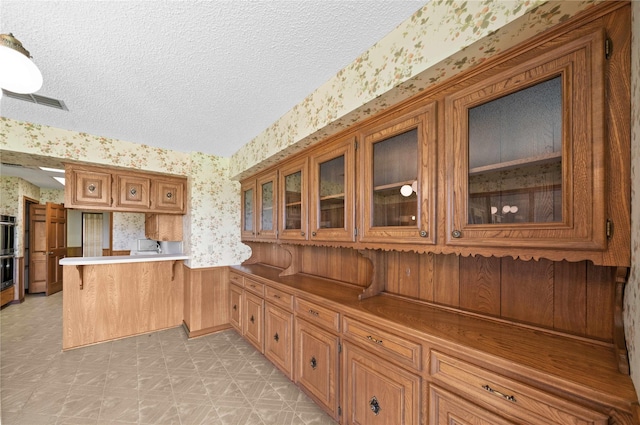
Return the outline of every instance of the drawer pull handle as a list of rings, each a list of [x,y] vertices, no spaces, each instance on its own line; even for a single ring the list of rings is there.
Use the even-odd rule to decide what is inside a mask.
[[[276,332],[273,338],[274,338],[274,339],[277,343],[279,340],[279,336],[277,332]]]
[[[309,313],[314,316],[317,317],[319,317],[319,313],[318,312],[311,309],[309,309]]]
[[[315,357],[312,357],[310,361],[310,365],[313,370],[315,370],[317,367],[317,361]]]
[[[280,299],[281,297],[279,295],[275,294],[272,296],[277,299]]]
[[[250,322],[253,324],[255,321],[253,314],[250,318]]]
[[[367,335],[367,339],[377,344],[383,345],[383,341],[372,337],[370,334],[368,337]]]
[[[483,385],[482,388],[490,393],[501,397],[509,401],[513,402],[517,402],[516,398],[512,395],[507,395],[493,389],[488,385]]]
[[[379,413],[381,409],[377,399],[375,396],[373,396],[369,403],[369,406],[373,413],[377,416]]]
[[[237,306],[235,303],[232,308],[233,308],[234,312],[235,311],[237,310]]]

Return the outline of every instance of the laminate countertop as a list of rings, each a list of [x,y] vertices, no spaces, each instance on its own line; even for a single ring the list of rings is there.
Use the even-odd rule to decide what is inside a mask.
[[[69,257],[61,259],[59,264],[65,266],[116,264],[132,263],[147,262],[168,261],[184,260],[189,259],[189,256],[181,254],[152,254],[148,255],[136,255],[114,256],[88,257]]]

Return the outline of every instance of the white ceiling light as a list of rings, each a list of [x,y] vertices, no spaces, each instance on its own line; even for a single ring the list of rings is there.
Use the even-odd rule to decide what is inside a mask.
[[[15,93],[19,93],[24,94],[36,92],[41,88],[43,82],[43,78],[40,71],[32,60],[29,53],[13,35],[14,34],[0,34],[0,65],[0,87]]]
[[[56,168],[44,167],[38,167],[40,170],[57,173],[65,173],[65,170]]]

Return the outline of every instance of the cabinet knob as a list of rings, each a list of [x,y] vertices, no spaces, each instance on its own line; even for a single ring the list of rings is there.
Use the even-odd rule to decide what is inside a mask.
[[[462,232],[458,230],[453,230],[451,234],[453,238],[460,238],[462,236]]]
[[[419,233],[420,237],[427,237],[428,234],[427,231],[423,230],[422,229]]]
[[[376,397],[374,396],[373,396],[369,403],[369,406],[373,413],[377,416],[379,413],[381,409],[381,408]]]
[[[96,189],[96,186],[94,184],[90,184],[87,188],[89,192],[93,193]]]
[[[305,236],[305,232],[301,232],[301,236],[304,237]]]
[[[173,196],[172,192],[167,192],[166,194],[166,198],[171,199]]]
[[[238,310],[237,309],[237,305],[234,304],[232,308],[233,308],[234,311]]]
[[[312,236],[316,236],[316,232],[312,232]]]
[[[279,340],[279,336],[277,332],[276,332],[273,338],[274,338],[274,339],[277,343]]]
[[[255,321],[253,314],[250,318],[250,322],[253,324]]]
[[[137,191],[135,188],[131,188],[130,190],[130,194],[133,196],[135,196],[137,192]]]
[[[310,365],[313,370],[315,370],[317,367],[317,361],[315,357],[313,356],[310,361]]]

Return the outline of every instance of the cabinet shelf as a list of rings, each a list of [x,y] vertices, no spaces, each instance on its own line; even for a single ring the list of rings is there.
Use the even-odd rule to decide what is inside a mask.
[[[339,200],[344,199],[344,193],[339,193],[341,194],[338,194],[322,196],[320,198],[321,201],[328,200]]]
[[[374,187],[374,191],[381,191],[391,189],[400,188],[405,185],[412,185],[415,181],[416,183],[416,179],[412,179],[414,180],[409,180],[381,185],[376,186]]]
[[[489,165],[471,168],[469,170],[469,176],[477,175],[485,172],[504,171],[524,166],[531,166],[547,164],[561,161],[562,153],[558,151],[559,152],[552,152],[525,158],[518,159]]]

